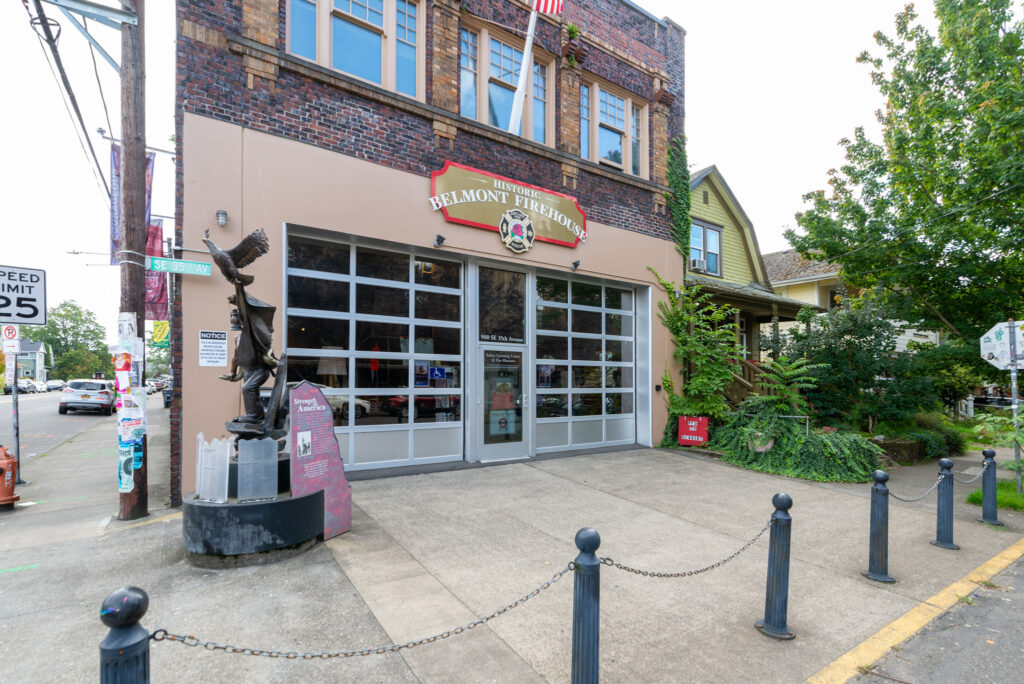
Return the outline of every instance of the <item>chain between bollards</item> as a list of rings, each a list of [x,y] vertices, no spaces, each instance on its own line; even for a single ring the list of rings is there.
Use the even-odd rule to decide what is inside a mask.
[[[755,622],[755,627],[766,636],[784,640],[793,639],[795,634],[787,625],[789,572],[792,518],[788,512],[793,504],[792,498],[786,493],[777,493],[771,500],[776,509],[773,514],[770,536],[764,619]]]

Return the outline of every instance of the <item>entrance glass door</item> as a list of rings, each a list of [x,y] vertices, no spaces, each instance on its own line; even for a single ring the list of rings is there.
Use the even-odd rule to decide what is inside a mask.
[[[523,387],[524,353],[521,349],[493,347],[485,347],[480,350],[483,384],[482,391],[483,405],[481,430],[483,435],[484,459],[520,457],[527,454],[524,442],[524,403]]]
[[[478,336],[474,361],[477,371],[474,375],[476,387],[475,445],[479,460],[501,460],[527,457],[530,452],[529,409],[528,397],[529,385],[526,373],[529,360],[526,343],[526,277],[524,273],[481,266],[478,271],[477,329]]]

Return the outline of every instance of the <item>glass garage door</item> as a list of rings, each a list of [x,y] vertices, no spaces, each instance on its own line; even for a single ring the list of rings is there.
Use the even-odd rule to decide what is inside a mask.
[[[634,294],[632,289],[539,275],[536,279],[536,322],[535,385],[536,449],[538,453],[591,446],[634,443],[636,438],[634,375],[635,365],[635,327]]]
[[[294,233],[288,237],[287,274],[285,291],[287,366],[289,384],[305,380],[320,386],[333,408],[335,429],[347,469],[361,469],[455,460],[463,458],[463,265],[456,262],[333,241]]]

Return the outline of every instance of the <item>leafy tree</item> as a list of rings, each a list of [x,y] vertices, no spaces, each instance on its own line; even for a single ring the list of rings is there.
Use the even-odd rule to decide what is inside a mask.
[[[158,348],[147,345],[146,350],[146,363],[145,368],[147,377],[153,377],[169,373],[169,348]]]
[[[980,359],[977,348],[959,344],[944,344],[939,346],[929,343],[920,343],[912,341],[908,343],[908,350],[914,352],[913,363],[913,372],[930,377],[933,386],[940,400],[948,409],[955,409],[960,401],[971,395],[985,380],[978,368],[981,364],[990,365]]]
[[[682,380],[677,391],[671,375],[666,371],[663,379],[670,416],[663,441],[665,445],[674,445],[678,416],[691,415],[721,418],[728,408],[724,390],[733,380],[732,365],[742,359],[742,351],[736,343],[736,334],[733,316],[735,309],[728,305],[716,305],[710,302],[711,293],[702,293],[700,286],[679,288],[650,269],[668,295],[668,302],[658,302],[659,318],[669,331],[674,343],[674,357],[681,366]]]
[[[894,39],[878,31],[874,38],[886,57],[880,58],[863,53],[858,60],[871,66],[873,80],[886,102],[876,115],[883,128],[883,142],[870,141],[862,128],[840,143],[846,150],[846,164],[829,172],[830,192],[816,191],[805,196],[811,207],[796,217],[806,236],[787,231],[787,237],[803,256],[840,263],[847,285],[875,289],[895,318],[924,329],[941,330],[972,345],[992,323],[1024,313],[1024,242],[1020,238],[1024,214],[1024,22],[1014,19],[1010,0],[936,0],[937,36],[918,24],[912,4],[897,16]]]
[[[104,328],[99,324],[94,313],[81,307],[73,300],[66,300],[49,310],[46,324],[42,326],[26,326],[23,330],[26,339],[45,343],[49,345],[55,358],[59,359],[70,351],[84,349],[98,352],[105,351],[106,347]]]
[[[108,378],[113,378],[113,365],[108,354],[82,348],[78,348],[61,355],[58,359],[55,366],[56,376],[66,380],[77,378],[90,378],[96,372],[102,372]]]
[[[820,316],[808,315],[809,309],[800,313],[798,320],[810,323],[809,330],[803,327],[790,329],[787,352],[790,357],[803,356],[812,364],[827,364],[827,371],[819,374],[818,388],[806,391],[806,395],[819,422],[840,422],[871,430],[877,422],[898,423],[907,419],[917,410],[931,408],[938,402],[927,378],[912,371],[912,354],[896,353],[896,339],[900,329],[890,320],[890,314],[869,295],[857,298],[847,297],[840,306]]]

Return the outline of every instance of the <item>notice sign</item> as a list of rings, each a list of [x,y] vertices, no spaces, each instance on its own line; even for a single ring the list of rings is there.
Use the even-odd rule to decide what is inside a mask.
[[[226,367],[228,363],[228,333],[224,331],[199,330],[199,366],[216,367]]]
[[[338,442],[334,431],[333,414],[329,403],[318,387],[304,380],[290,391],[291,449],[291,494],[296,497],[324,490],[324,513],[323,536],[325,540],[351,530],[351,489],[347,482]]]
[[[708,440],[708,417],[679,416],[679,430],[678,443],[681,445],[700,445],[705,444]]]
[[[442,211],[447,221],[497,231],[509,249],[517,253],[525,252],[534,240],[576,248],[580,241],[586,241],[586,216],[574,197],[452,162],[447,160],[442,170],[431,173],[431,194],[429,201],[432,209]]]
[[[0,266],[0,323],[42,325],[46,323],[45,271],[41,270],[6,266]]]

